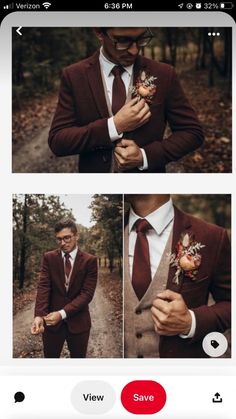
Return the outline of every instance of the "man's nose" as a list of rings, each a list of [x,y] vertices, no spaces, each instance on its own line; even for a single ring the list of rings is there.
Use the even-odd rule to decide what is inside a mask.
[[[139,48],[137,46],[136,42],[133,42],[131,46],[129,47],[128,51],[131,55],[135,55],[139,52]]]

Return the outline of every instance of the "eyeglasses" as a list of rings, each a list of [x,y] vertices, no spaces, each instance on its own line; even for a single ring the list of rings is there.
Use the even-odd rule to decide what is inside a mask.
[[[63,237],[56,237],[57,244],[58,243],[60,244],[63,240],[65,243],[69,243],[72,239],[74,236],[75,235],[67,235]]]
[[[114,45],[116,49],[120,51],[127,50],[134,44],[135,42],[138,48],[145,47],[152,40],[154,36],[149,28],[148,30],[147,28],[147,35],[143,34],[140,36],[135,38],[131,37],[123,37],[121,36],[116,38],[120,38],[118,39],[113,39],[106,31],[106,35]]]

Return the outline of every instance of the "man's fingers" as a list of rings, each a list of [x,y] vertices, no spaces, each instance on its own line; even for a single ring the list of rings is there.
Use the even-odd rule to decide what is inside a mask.
[[[119,156],[123,158],[127,157],[127,153],[126,149],[122,147],[117,147],[119,148],[115,149],[115,155]]]
[[[148,122],[151,116],[151,112],[149,111],[145,112],[147,111],[143,112],[142,111],[141,118],[139,121],[139,125],[143,125],[144,123]]]
[[[181,297],[181,295],[180,294],[173,291],[167,289],[167,290],[164,291],[158,294],[157,297],[161,299],[166,300],[173,301],[177,299],[179,300]]]
[[[47,321],[45,320],[50,320],[52,318],[52,314],[50,313],[46,316],[44,316],[44,320]]]
[[[33,334],[37,334],[37,330],[35,325],[34,324],[31,328],[31,333]]]
[[[133,141],[134,140],[128,139],[123,138],[120,143],[121,146],[124,147],[128,147],[132,145],[133,145],[137,144]]]
[[[142,118],[147,114],[150,113],[151,115],[149,106],[145,103],[145,105],[140,109],[139,113],[139,117]]]
[[[37,334],[40,332],[39,326],[35,324],[33,324],[31,328],[31,333],[36,335]]]
[[[125,162],[125,161],[121,155],[115,152],[114,155],[115,153],[115,157],[117,161],[121,164],[124,164]]]
[[[142,121],[147,121],[149,120],[151,116],[151,112],[149,110],[145,110],[145,109],[141,111],[139,117],[140,115],[140,124],[141,122]]]
[[[129,102],[126,103],[128,104],[132,106],[133,106],[138,103],[140,102],[138,97],[136,97],[132,98]]]
[[[146,107],[146,105],[148,106],[145,101],[146,100],[142,99],[139,101],[135,104],[134,103],[133,110],[137,113],[139,113],[141,110],[142,109],[145,107]]]
[[[165,314],[169,314],[170,308],[169,303],[167,301],[160,299],[162,298],[158,298],[153,301],[153,307],[157,309],[161,312]]]
[[[120,141],[116,141],[115,148],[118,147],[122,147],[122,140]]]
[[[39,333],[43,333],[44,331],[44,326],[41,325],[39,329]]]

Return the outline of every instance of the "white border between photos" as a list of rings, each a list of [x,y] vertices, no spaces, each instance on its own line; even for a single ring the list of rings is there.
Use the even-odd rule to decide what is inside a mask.
[[[26,365],[28,374],[46,374],[42,366],[47,366],[47,374],[78,374],[78,365],[80,374],[136,374],[147,373],[168,375],[172,374],[225,375],[232,375],[232,367],[236,367],[236,348],[232,345],[232,359],[197,359],[191,360],[137,359],[88,359],[82,360],[62,359],[58,360],[36,359],[11,359],[12,349],[12,194],[39,193],[53,194],[134,193],[213,194],[232,194],[232,257],[236,248],[235,230],[235,197],[234,192],[236,182],[235,173],[231,174],[149,174],[142,175],[130,174],[15,174],[11,174],[11,119],[12,115],[11,104],[11,27],[23,26],[67,27],[72,26],[116,26],[121,17],[121,26],[144,26],[144,21],[146,26],[195,26],[199,27],[206,26],[233,26],[233,46],[236,46],[236,24],[230,16],[222,12],[134,12],[130,13],[118,12],[67,12],[63,13],[53,12],[15,12],[5,18],[1,25],[0,50],[3,58],[0,70],[1,74],[1,96],[5,99],[0,101],[1,124],[0,173],[1,184],[0,189],[0,203],[1,259],[0,326],[2,343],[0,351],[0,363],[2,372],[17,374],[26,374]],[[232,303],[232,319],[236,319],[235,294],[235,261],[233,256],[232,284],[233,288]],[[233,53],[233,85],[235,90],[236,61]],[[236,325],[233,321],[232,335],[236,337]],[[235,119],[235,94],[233,99],[234,121]],[[235,127],[233,123],[233,138],[235,138]]]

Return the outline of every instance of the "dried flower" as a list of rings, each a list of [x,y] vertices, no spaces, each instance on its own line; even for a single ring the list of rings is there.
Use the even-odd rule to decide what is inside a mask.
[[[138,97],[139,100],[144,99],[145,99],[146,102],[150,104],[156,92],[157,88],[155,83],[154,83],[157,78],[157,77],[152,76],[148,76],[144,70],[142,70],[136,81],[134,86],[131,89],[131,93],[132,97]]]
[[[180,238],[176,245],[175,252],[170,255],[170,264],[172,267],[176,267],[176,271],[173,279],[173,283],[179,284],[180,275],[184,275],[193,280],[197,279],[195,278],[198,271],[199,265],[200,267],[202,257],[199,252],[201,248],[206,247],[200,243],[195,241],[192,235],[188,233],[183,233]]]

